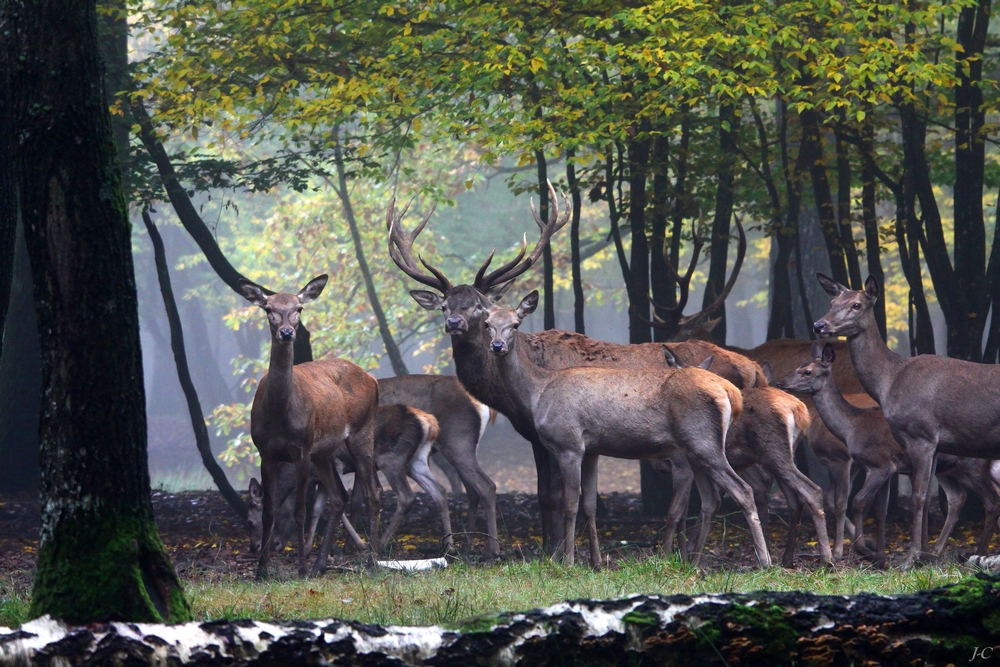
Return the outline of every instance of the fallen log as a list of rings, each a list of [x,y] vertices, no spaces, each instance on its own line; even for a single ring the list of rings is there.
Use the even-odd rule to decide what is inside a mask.
[[[0,665],[263,665],[322,664],[378,666],[425,665],[707,665],[905,665],[986,664],[1000,659],[1000,577],[978,574],[953,585],[907,595],[821,596],[800,592],[661,596],[644,595],[611,601],[572,601],[528,612],[479,617],[453,626],[406,627],[369,625],[341,619],[263,622],[244,620],[162,625],[115,622],[73,628],[43,616],[16,629],[0,628]]]

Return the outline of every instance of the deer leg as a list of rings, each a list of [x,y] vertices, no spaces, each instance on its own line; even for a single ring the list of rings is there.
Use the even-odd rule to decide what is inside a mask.
[[[876,540],[876,549],[879,555],[879,563],[884,565],[886,557],[886,523],[891,490],[891,476],[882,486],[876,494],[876,498],[874,503],[876,528],[877,533]]]
[[[347,518],[345,511],[348,503],[348,495],[341,478],[332,461],[324,461],[314,466],[321,485],[329,501],[330,509],[323,539],[321,543],[318,555],[312,571],[312,576],[319,576],[325,569],[327,560],[338,518],[359,551],[363,553],[367,548]]]
[[[773,477],[761,465],[753,465],[737,472],[742,479],[748,483],[752,490],[755,506],[757,507],[763,533],[770,550],[769,517],[769,496],[771,487],[774,481]]]
[[[364,426],[356,432],[350,434],[346,440],[347,447],[355,466],[355,489],[360,488],[364,500],[367,504],[368,516],[368,536],[370,549],[377,549],[380,543],[379,534],[380,496],[381,487],[377,477],[374,453],[374,421],[375,407],[371,411],[371,417]]]
[[[383,530],[378,549],[383,552],[415,500],[415,495],[410,486],[406,473],[407,462],[400,455],[382,456],[379,461],[379,468],[386,477],[390,486],[395,492],[397,501],[395,510],[387,527]]]
[[[757,510],[754,504],[752,492],[748,484],[739,477],[723,457],[721,463],[706,465],[706,472],[713,481],[731,495],[744,512],[751,534],[754,547],[760,568],[771,568],[771,559],[764,538]]]
[[[699,567],[704,550],[710,534],[711,525],[721,500],[719,489],[703,469],[692,466],[695,484],[700,496],[701,508],[697,525],[692,527],[692,531],[697,527],[694,548],[690,550],[691,564],[695,567]]]
[[[984,493],[984,503],[986,506],[986,513],[983,531],[977,544],[976,555],[985,556],[1000,519],[1000,503],[998,503],[996,497],[988,500]]]
[[[308,531],[305,540],[307,554],[311,551],[318,525],[320,519],[327,503],[327,493],[324,486],[320,483],[311,484],[313,491],[312,503],[307,507],[308,527]]]
[[[958,521],[959,515],[967,499],[967,493],[958,481],[948,475],[939,475],[938,480],[939,484],[945,492],[948,508],[945,523],[935,545],[933,552],[934,556],[940,556],[943,552],[949,537]]]
[[[440,449],[436,448],[432,450],[430,458],[433,463],[443,472],[448,481],[451,493],[457,494],[463,492],[463,482],[457,470],[444,455]]]
[[[268,562],[272,548],[274,516],[275,507],[274,505],[278,474],[278,462],[265,458],[262,454],[261,469],[262,489],[263,493],[262,502],[262,543],[256,576],[258,580],[266,579],[268,575]]]
[[[924,555],[923,546],[926,540],[925,531],[929,487],[934,468],[934,463],[936,444],[930,440],[911,437],[907,434],[900,434],[902,442],[911,459],[912,504],[913,508],[910,549],[904,564],[907,568],[917,564]]]
[[[306,563],[305,540],[306,497],[309,478],[310,460],[308,453],[304,450],[301,458],[296,464],[294,517],[296,530],[295,534],[298,552],[298,575],[304,578],[307,572]]]
[[[839,461],[829,467],[833,499],[833,514],[835,522],[835,538],[833,546],[833,559],[842,560],[844,556],[845,525],[847,521],[847,508],[851,483],[851,459]],[[851,535],[857,530],[856,526],[852,526]]]
[[[800,513],[803,506],[808,508],[812,517],[818,541],[821,563],[825,565],[831,563],[833,558],[828,535],[826,517],[823,505],[822,489],[796,467],[792,458],[779,457],[775,464],[775,469],[771,470],[781,485],[784,481],[783,491],[786,488],[797,497]],[[796,545],[791,544],[792,554]],[[785,563],[783,558],[783,564],[787,567],[791,565]],[[791,525],[789,541],[791,543]],[[785,499],[790,499],[787,493]],[[786,544],[786,557],[788,553]]]
[[[537,474],[537,489],[542,525],[542,543],[543,551],[556,559],[561,555],[560,548],[562,542],[560,538],[564,533],[563,516],[561,510],[562,504],[562,484],[559,474],[558,462],[540,442],[532,441],[532,448]]]
[[[583,451],[585,446],[581,443],[578,451],[560,451],[557,457],[562,484],[562,506],[564,521],[562,541],[558,549],[563,564],[570,566],[574,565],[575,559],[575,537],[576,519],[580,502]]]
[[[871,467],[866,469],[866,476],[864,484],[855,497],[853,507],[853,513],[855,528],[855,536],[853,542],[853,549],[860,556],[865,558],[874,556],[879,562],[884,557],[884,553],[880,551],[874,554],[868,548],[864,534],[865,530],[864,526],[866,518],[873,504],[883,487],[888,488],[888,483],[895,470],[891,468]]]
[[[689,504],[690,495],[694,479],[694,474],[685,457],[678,455],[669,459],[672,476],[673,493],[666,517],[666,528],[662,544],[662,548],[665,554],[670,554],[673,550],[674,537],[681,522],[685,521]],[[655,468],[665,471],[667,464],[658,460],[652,463]],[[683,536],[683,527],[679,533]]]
[[[778,477],[777,483],[786,501],[788,507],[789,519],[785,548],[782,556],[781,567],[790,568],[794,567],[794,558],[797,547],[797,540],[803,507],[798,495],[788,482]]]
[[[461,447],[456,447],[451,443],[438,443],[443,454],[455,468],[466,487],[468,500],[468,513],[465,525],[467,532],[474,532],[480,500],[486,516],[488,543],[488,551],[491,556],[500,556],[500,551],[497,526],[496,503],[496,484],[481,468],[476,453],[478,431],[476,437],[463,439]],[[539,501],[542,508],[543,528],[543,544],[545,537],[545,527],[546,505],[542,501],[541,469],[539,469]],[[546,452],[545,461],[548,465],[548,453]],[[536,456],[536,468],[539,460]]]
[[[596,509],[598,488],[598,470],[599,456],[587,453],[583,458],[581,469],[581,482],[582,506],[588,538],[590,554],[590,564],[593,569],[601,570],[601,557],[596,524]]]
[[[438,506],[442,522],[443,532],[442,540],[445,554],[454,552],[454,545],[447,494],[434,477],[430,469],[428,459],[431,443],[426,442],[416,453],[411,460],[408,469],[408,473]]]

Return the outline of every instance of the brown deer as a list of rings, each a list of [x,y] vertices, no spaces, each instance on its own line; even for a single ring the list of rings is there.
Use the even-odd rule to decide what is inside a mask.
[[[908,565],[919,559],[925,551],[927,537],[924,525],[929,485],[936,452],[979,458],[1000,458],[1000,367],[933,355],[905,358],[889,350],[879,335],[872,309],[881,292],[878,281],[869,276],[863,290],[852,290],[819,273],[820,284],[832,298],[830,311],[813,326],[820,336],[846,336],[858,377],[865,389],[880,405],[894,437],[906,450],[911,459],[914,509]]]
[[[848,401],[839,388],[833,371],[836,354],[833,344],[814,342],[812,346],[812,360],[804,363],[776,385],[781,389],[811,395],[821,417],[834,435],[846,444],[853,462],[866,471],[865,482],[855,497],[853,509],[856,532],[854,540],[855,550],[863,557],[872,557],[881,564],[885,559],[885,525],[889,491],[889,480],[893,474],[911,474],[910,457],[894,438],[880,406],[860,407]],[[977,555],[984,555],[1000,514],[1000,497],[990,478],[990,462],[982,459],[967,459],[941,454],[937,458],[937,475],[948,501],[948,511],[944,528],[936,543],[934,555],[941,555],[969,491],[979,496],[987,509],[986,524],[977,549]],[[864,541],[864,521],[874,504],[877,534],[875,554],[871,553]]]
[[[809,427],[811,421],[806,408],[802,402],[777,389],[765,385],[743,389],[743,410],[728,433],[726,441],[726,458],[737,473],[759,466],[761,470],[750,471],[751,479],[760,483],[750,485],[757,498],[764,496],[765,504],[757,508],[761,517],[767,512],[766,489],[760,490],[754,487],[769,486],[772,479],[777,483],[788,503],[790,519],[786,548],[782,558],[782,565],[790,568],[793,564],[802,505],[808,508],[813,517],[822,563],[829,564],[832,558],[827,532],[822,490],[794,465],[794,452],[799,438]],[[685,367],[671,352],[669,345],[664,344],[668,366],[679,368]],[[760,373],[767,379],[769,370],[761,369]]]
[[[311,463],[333,506],[324,539],[313,572],[315,576],[324,567],[335,522],[343,512],[344,487],[334,465],[335,451],[345,443],[358,471],[356,484],[360,484],[369,508],[369,540],[372,545],[378,545],[379,488],[375,471],[373,438],[378,397],[377,381],[357,365],[342,359],[326,359],[293,365],[293,346],[302,307],[319,296],[329,277],[322,275],[313,279],[297,294],[266,294],[261,287],[246,280],[240,282],[241,295],[266,312],[271,334],[269,370],[258,384],[251,411],[251,437],[261,456],[263,541],[257,572],[258,578],[266,578],[275,507],[278,467],[281,462],[294,463],[296,467],[295,511],[300,576],[306,575],[304,536],[306,491]]]
[[[445,332],[450,335],[457,375],[468,392],[478,400],[508,417],[516,431],[531,443],[536,464],[542,522],[543,542],[548,553],[552,552],[555,538],[562,535],[559,493],[563,485],[552,479],[556,466],[539,440],[530,416],[498,383],[494,358],[478,342],[487,310],[507,291],[514,279],[529,269],[538,259],[552,235],[569,221],[568,211],[560,217],[555,191],[549,184],[550,218],[545,223],[531,210],[542,233],[530,255],[526,257],[526,240],[514,259],[493,271],[488,271],[493,257],[492,251],[477,273],[473,284],[453,285],[442,272],[421,258],[420,262],[427,272],[420,268],[413,255],[413,242],[426,225],[432,212],[427,215],[411,233],[403,229],[401,221],[406,209],[396,213],[394,200],[389,205],[386,224],[389,231],[389,254],[398,267],[415,280],[440,292],[413,290],[410,295],[425,309],[444,311]],[[553,330],[525,335],[526,347],[537,365],[554,370],[581,366],[642,369],[651,366],[666,367],[660,344],[618,345],[595,340],[575,333]],[[740,238],[737,260],[730,278],[719,297],[703,311],[690,319],[709,314],[720,307],[731,290],[746,252],[746,240],[742,226],[737,222]],[[719,358],[724,372],[740,386],[756,382],[754,369],[736,367],[723,353]],[[692,342],[689,350],[687,342],[673,349],[678,357],[695,365],[706,356],[700,342]]]
[[[391,488],[396,492],[397,505],[389,523],[383,531],[378,548],[382,552],[398,529],[416,499],[407,478],[412,478],[432,499],[437,506],[443,529],[442,545],[445,553],[453,552],[454,546],[447,497],[445,491],[433,476],[428,461],[431,449],[440,432],[438,421],[434,416],[411,406],[394,404],[378,406],[374,439],[376,468],[384,474]],[[337,456],[342,462],[344,474],[356,472],[350,457],[341,450]]]
[[[518,326],[537,307],[538,293],[533,291],[514,309],[494,307],[489,312],[484,329],[490,352],[495,356],[500,383],[531,416],[541,443],[557,460],[563,485],[562,499],[565,525],[560,554],[567,565],[574,563],[575,523],[581,496],[593,567],[601,563],[596,527],[597,461],[600,455],[634,459],[660,457],[675,449],[683,450],[692,466],[728,492],[745,512],[760,567],[770,567],[770,560],[750,488],[731,468],[725,457],[725,435],[742,408],[742,396],[732,383],[701,369],[629,369],[582,367],[552,371],[536,365],[519,342]],[[695,560],[704,548],[701,530],[695,550]]]
[[[484,405],[468,394],[456,376],[442,375],[409,375],[379,380],[379,400],[382,405],[396,403],[415,407],[434,416],[441,427],[433,449],[441,453],[453,467],[466,488],[468,499],[468,514],[465,528],[468,533],[474,532],[480,503],[485,513],[489,555],[496,556],[500,555],[496,511],[496,485],[480,466],[477,456],[477,448],[487,425],[495,420],[496,411]]]

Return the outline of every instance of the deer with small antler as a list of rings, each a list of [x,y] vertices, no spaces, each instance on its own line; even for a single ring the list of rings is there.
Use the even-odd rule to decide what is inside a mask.
[[[297,529],[298,569],[300,576],[306,575],[305,548],[306,491],[311,464],[333,505],[320,552],[313,570],[314,577],[324,567],[336,520],[343,515],[346,492],[333,462],[337,450],[345,445],[357,469],[356,485],[360,485],[369,509],[369,540],[372,545],[378,545],[378,515],[380,491],[376,476],[373,439],[378,398],[378,385],[375,379],[357,365],[342,359],[326,359],[293,365],[293,346],[302,306],[317,299],[329,279],[321,274],[296,294],[272,293],[247,280],[240,280],[240,291],[245,298],[265,311],[271,334],[271,347],[268,373],[259,381],[251,411],[251,437],[261,456],[263,537],[256,577],[265,579],[271,547],[279,464],[283,462],[296,464],[294,515]]]
[[[540,442],[531,417],[499,383],[495,360],[489,351],[480,345],[479,337],[488,310],[507,291],[512,281],[534,265],[551,237],[569,221],[569,211],[560,216],[555,190],[549,184],[550,218],[545,222],[531,209],[541,234],[531,253],[527,254],[526,238],[515,258],[492,271],[488,271],[495,253],[490,253],[471,284],[453,285],[444,274],[421,257],[418,262],[413,255],[413,243],[429,221],[432,210],[410,233],[403,228],[402,219],[406,210],[396,211],[394,200],[389,204],[386,223],[389,234],[389,254],[398,267],[413,279],[438,291],[414,290],[410,294],[425,309],[443,311],[445,318],[445,332],[451,336],[453,355],[458,377],[473,397],[508,417],[516,430],[531,443],[538,472],[539,501],[542,512],[543,541],[548,552],[553,552],[554,540],[562,537],[562,517],[555,509],[560,506],[561,483],[556,478],[555,463]],[[650,367],[667,368],[660,344],[619,345],[589,338],[572,332],[550,330],[524,335],[524,343],[534,363],[553,370],[580,366],[641,369]],[[717,359],[727,377],[740,386],[754,386],[758,381],[756,365],[741,363],[740,357],[721,350]],[[707,316],[721,305],[732,288],[746,252],[746,238],[742,227],[737,219],[740,243],[735,268],[723,291],[703,313]],[[678,343],[672,350],[678,357],[695,366],[707,356],[702,341]]]

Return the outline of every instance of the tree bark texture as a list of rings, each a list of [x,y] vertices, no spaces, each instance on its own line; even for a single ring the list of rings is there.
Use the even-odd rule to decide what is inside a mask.
[[[731,104],[722,104],[719,110],[720,161],[717,171],[717,184],[714,215],[710,243],[710,263],[702,307],[708,307],[722,291],[726,282],[726,276],[732,216],[735,199],[734,181],[737,151],[732,127],[737,121],[734,108]],[[726,341],[726,309],[724,304],[717,314],[720,320],[711,333],[713,340],[723,346]]]
[[[173,292],[162,239],[148,212],[143,209],[142,217],[154,249],[154,257],[158,279],[170,329],[170,339],[179,381],[186,400],[198,450],[205,466],[223,497],[243,522],[247,519],[248,510],[246,502],[231,485],[211,450],[210,441],[201,404],[188,367],[181,320]]]
[[[803,110],[800,115],[802,130],[802,143],[799,151],[807,154],[806,166],[810,173],[815,203],[829,258],[833,278],[843,285],[850,284],[841,234],[834,212],[831,191],[825,163],[823,147],[823,136],[819,121],[818,113],[814,110]]]
[[[0,129],[13,149],[16,199],[31,262],[40,337],[43,391],[40,424],[40,451],[42,524],[30,613],[79,622],[110,620],[156,621],[189,619],[190,611],[154,524],[147,463],[145,409],[136,294],[127,207],[122,192],[100,66],[95,2],[7,0],[1,4],[3,82],[9,86],[0,95],[10,110],[12,123]]]
[[[868,274],[876,277],[880,286],[885,284],[884,272],[881,263],[880,243],[876,205],[876,175],[874,167],[874,127],[868,122],[862,127],[860,151],[862,156],[861,178],[862,182],[862,214],[866,245],[866,255]],[[887,332],[885,306],[885,299],[878,299],[874,308],[876,322],[883,341],[887,340]]]
[[[638,139],[628,142],[629,203],[628,217],[632,234],[631,248],[629,265],[632,284],[629,325],[629,343],[644,343],[652,341],[651,328],[642,321],[650,319],[650,305],[648,300],[650,292],[650,256],[645,224],[647,172],[651,145],[651,138]]]
[[[543,325],[545,330],[555,329],[554,279],[551,243],[547,243],[543,250]],[[541,220],[547,222],[549,218],[549,196],[547,168],[547,162],[543,150],[535,150],[539,200],[538,214]]]
[[[533,611],[481,617],[448,627],[387,627],[333,619],[305,621],[223,621],[169,626],[119,623],[69,628],[44,617],[13,631],[0,627],[0,665],[31,663],[38,665],[159,665],[163,664],[242,665],[330,664],[373,667],[407,665],[448,666],[485,665],[506,666],[609,665],[665,666],[716,665],[900,665],[989,664],[1000,649],[1000,582],[993,576],[979,575],[947,587],[895,597],[860,594],[852,596],[822,596],[795,592],[685,596],[642,595],[614,601],[572,601]]]
[[[410,374],[394,339],[375,287],[371,271],[366,258],[360,233],[351,200],[345,169],[339,129],[336,134],[336,142],[334,153],[338,179],[336,190],[341,201],[351,234],[356,256],[365,285],[369,301],[376,319],[385,350],[395,374],[401,376]]]
[[[582,278],[582,262],[580,246],[580,224],[582,201],[579,182],[577,178],[573,151],[568,151],[566,168],[567,182],[571,195],[572,207],[570,229],[572,286],[574,297],[574,329],[576,333],[585,334],[585,297]]]

